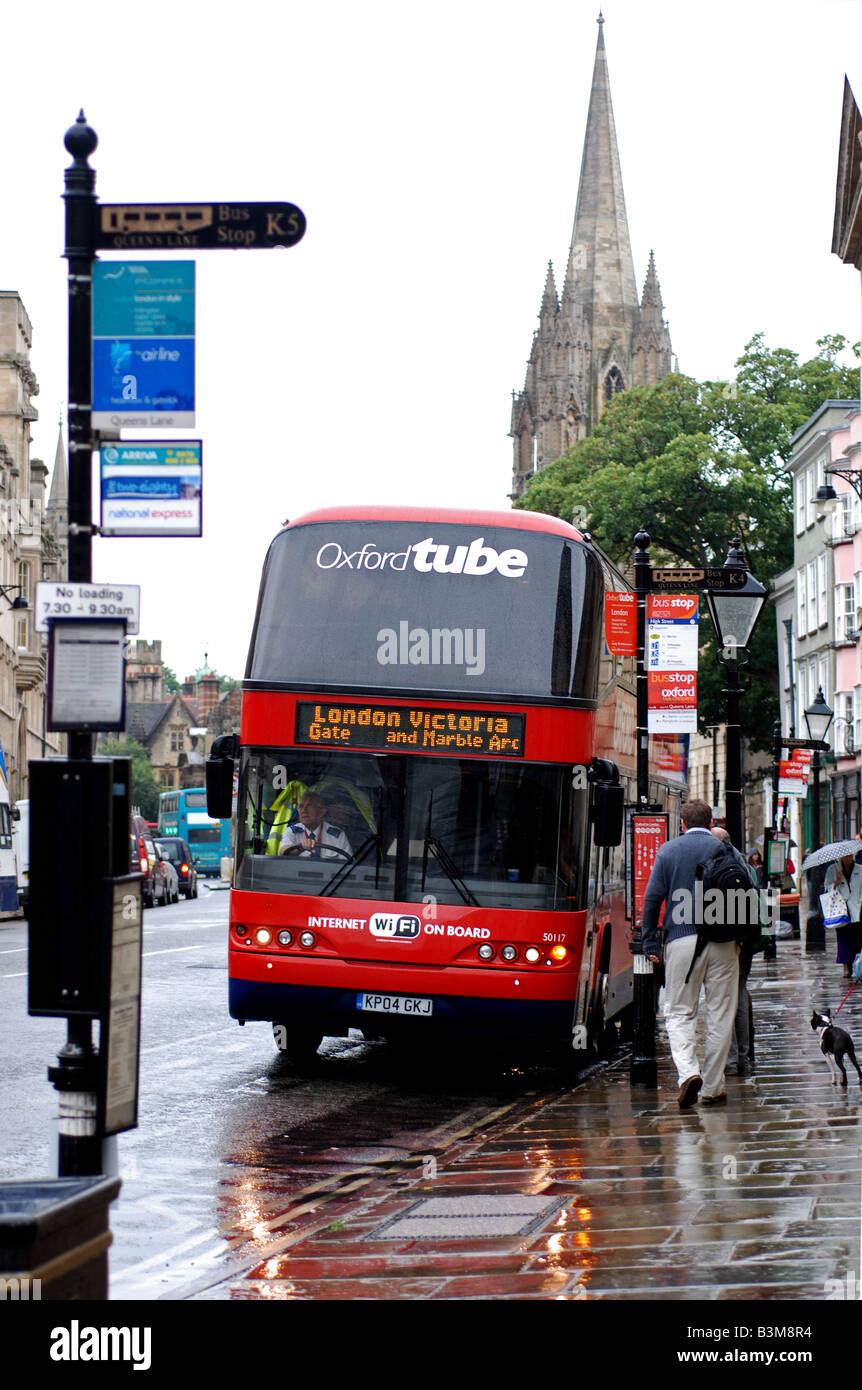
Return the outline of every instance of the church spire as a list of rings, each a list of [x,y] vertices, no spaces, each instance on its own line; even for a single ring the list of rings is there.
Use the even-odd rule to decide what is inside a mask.
[[[656,383],[665,377],[672,369],[672,347],[667,324],[664,319],[664,311],[653,251],[651,249],[641,302],[640,322],[632,340],[632,366],[633,384]]]
[[[590,311],[593,347],[601,351],[609,346],[614,336],[628,335],[639,306],[628,227],[603,31],[604,19],[600,12],[598,33],[575,216],[563,296],[574,298]]]
[[[513,497],[519,497],[533,474],[562,455],[596,426],[604,408],[620,390],[659,380],[671,370],[672,351],[652,252],[641,303],[639,298],[631,250],[604,41],[604,15],[598,13],[598,33],[573,230],[561,297],[557,296],[553,268],[549,264],[523,390],[514,396],[510,434],[514,441]]]
[[[660,314],[663,308],[661,293],[656,271],[654,253],[651,248],[649,256],[648,268],[641,300],[641,311],[658,308]]]

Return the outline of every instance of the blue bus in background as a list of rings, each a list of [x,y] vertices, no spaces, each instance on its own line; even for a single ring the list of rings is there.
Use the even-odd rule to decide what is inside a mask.
[[[17,912],[19,907],[18,892],[18,879],[13,842],[7,771],[2,748],[0,748],[0,911]]]
[[[165,837],[177,836],[187,842],[200,874],[219,877],[222,858],[231,854],[230,837],[231,819],[217,820],[207,815],[205,787],[165,792],[160,795],[158,834]]]

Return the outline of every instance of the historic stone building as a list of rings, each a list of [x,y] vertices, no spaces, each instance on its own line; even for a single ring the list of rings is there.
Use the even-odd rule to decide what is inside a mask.
[[[215,737],[222,733],[239,732],[240,687],[220,693],[217,676],[205,661],[203,667],[183,681],[180,693],[168,691],[162,658],[162,645],[159,639],[150,642],[139,640],[129,646],[126,657],[126,711],[125,736],[141,743],[147,748],[156,781],[163,790],[202,786],[205,780],[205,760]]]
[[[638,299],[628,228],[603,35],[601,14],[574,223],[562,293],[559,297],[550,262],[523,390],[514,394],[510,434],[514,441],[513,498],[519,497],[534,473],[562,455],[594,428],[607,401],[627,387],[659,381],[672,370],[672,350],[652,251],[642,293]]]
[[[63,751],[64,736],[47,733],[45,713],[45,641],[33,624],[36,584],[41,580],[59,580],[66,576],[67,474],[62,438],[58,444],[50,497],[46,497],[48,467],[39,459],[30,459],[30,424],[39,417],[31,401],[39,389],[30,361],[32,329],[23,301],[15,291],[0,291],[0,742],[5,756],[11,801],[28,797],[28,761]]]

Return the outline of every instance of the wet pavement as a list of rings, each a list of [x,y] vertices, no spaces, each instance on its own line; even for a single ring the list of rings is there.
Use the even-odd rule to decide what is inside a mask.
[[[773,962],[756,959],[750,982],[756,1025],[756,1071],[748,1078],[729,1077],[727,1107],[678,1109],[675,1079],[661,1025],[659,1029],[659,1090],[631,1089],[625,1056],[571,1088],[514,1102],[473,1126],[451,1127],[351,1153],[337,1172],[322,1176],[308,1154],[310,1183],[287,1198],[276,1189],[250,1194],[248,1227],[230,1259],[173,1281],[164,1297],[198,1300],[707,1300],[719,1302],[859,1299],[862,1211],[862,1091],[854,1070],[846,1093],[834,1087],[809,1021],[813,1005],[836,1009],[846,990],[830,953],[806,955],[799,942],[784,939]],[[851,1032],[862,1054],[862,985],[846,1001],[836,1021]]]

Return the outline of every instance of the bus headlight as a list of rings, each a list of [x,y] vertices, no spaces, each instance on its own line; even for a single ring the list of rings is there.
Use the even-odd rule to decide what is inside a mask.
[[[556,945],[552,947],[550,954],[553,959],[557,961],[561,961],[565,959],[567,955],[567,948],[562,945]]]
[[[277,941],[280,945],[285,946],[291,945],[293,938],[292,933],[288,930],[283,930],[278,933]]]
[[[309,931],[305,931],[300,934],[299,941],[303,947],[309,948],[315,945],[316,938],[313,932]]]
[[[255,941],[261,945],[268,945],[272,939],[272,934],[267,928],[258,928],[255,932]]]
[[[478,947],[478,955],[481,960],[489,960],[493,958],[494,954],[494,949],[489,943],[484,943]]]
[[[540,950],[532,945],[525,950],[525,959],[530,963],[534,963],[538,962],[541,956]]]
[[[503,959],[510,962],[517,958],[517,949],[512,945],[506,944],[501,950],[501,955]]]

